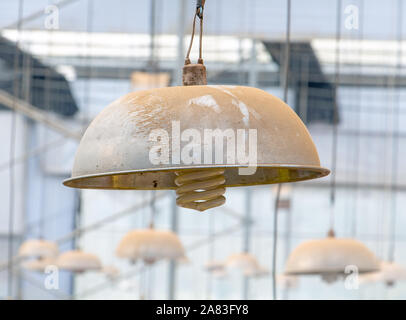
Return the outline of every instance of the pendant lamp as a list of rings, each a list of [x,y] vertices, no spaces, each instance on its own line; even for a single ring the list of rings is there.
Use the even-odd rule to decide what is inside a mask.
[[[40,258],[38,259],[33,259],[25,261],[21,264],[22,268],[26,270],[40,272],[44,272],[48,266],[55,265],[56,265],[56,259],[54,258]]]
[[[30,258],[55,258],[58,254],[58,248],[57,243],[41,239],[31,239],[22,243],[19,249],[18,254],[19,257]]]
[[[299,181],[323,177],[330,171],[321,167],[317,151],[308,130],[294,111],[280,99],[260,89],[241,86],[208,86],[200,46],[200,56],[197,64],[190,64],[189,55],[193,40],[192,36],[183,71],[183,86],[154,89],[127,94],[107,106],[90,124],[80,142],[75,158],[71,178],[64,181],[64,185],[68,187],[98,189],[176,190],[178,206],[202,211],[225,204],[225,188]],[[203,4],[196,8],[194,24],[197,16],[201,19],[200,36],[202,38]]]
[[[81,273],[87,271],[92,271],[99,270],[103,267],[99,259],[96,255],[78,250],[70,250],[59,255],[56,261],[56,265],[61,269],[73,272]]]
[[[208,272],[210,272],[215,276],[222,277],[230,273],[237,272],[241,272],[244,276],[253,277],[259,277],[268,274],[268,270],[267,270],[259,264],[256,258],[252,254],[245,252],[230,255],[225,262],[213,261],[206,263],[205,268]]]
[[[183,260],[185,256],[184,248],[177,235],[171,231],[157,230],[150,228],[149,229],[137,230],[133,230],[126,234],[120,242],[116,250],[116,255],[121,258],[131,259],[130,261],[135,262],[138,260],[142,260],[147,264],[151,264],[159,260],[165,259],[176,260]]]
[[[392,286],[396,283],[400,281],[406,281],[406,269],[405,267],[394,262],[382,261],[380,264],[380,269],[379,271],[363,275],[360,275],[359,280],[361,284],[366,284],[380,282],[384,282],[388,286]]]
[[[336,238],[331,230],[327,238],[307,241],[299,245],[289,256],[286,264],[285,271],[285,275],[320,275],[324,281],[330,283],[336,281],[340,276],[344,276],[347,266],[356,266],[359,274],[377,271],[379,270],[379,263],[376,257],[365,245],[358,241],[353,239]]]
[[[233,254],[228,257],[225,262],[225,267],[229,272],[237,271],[242,272],[245,276],[254,277],[259,277],[268,274],[268,270],[261,266],[257,260],[256,257],[251,254],[246,252],[241,253]]]

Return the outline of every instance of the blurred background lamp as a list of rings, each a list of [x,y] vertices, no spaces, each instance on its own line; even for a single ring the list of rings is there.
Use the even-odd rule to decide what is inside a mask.
[[[156,72],[154,73],[150,72],[146,72],[136,71],[131,74],[131,85],[132,91],[146,90],[156,88],[160,88],[169,86],[170,82],[170,74],[166,72]]]
[[[360,275],[359,279],[361,284],[365,284],[381,282],[385,283],[388,286],[392,286],[396,283],[400,281],[406,281],[406,269],[405,267],[394,262],[382,261],[380,264],[380,270],[376,272],[368,273],[369,274]]]
[[[22,268],[26,270],[40,272],[45,272],[47,266],[56,265],[56,259],[54,258],[43,258],[39,259],[33,259],[25,261],[21,264]]]
[[[241,273],[246,276],[250,276],[254,277],[261,276],[268,274],[268,270],[261,266],[257,260],[256,257],[251,254],[246,252],[241,252],[243,253],[239,253],[231,255],[227,258],[224,265],[227,270],[231,272],[236,271],[242,272]]]
[[[103,267],[99,259],[96,255],[78,250],[70,250],[59,255],[56,262],[57,266],[62,269],[68,271],[81,273],[86,271],[99,270]]]
[[[176,234],[170,231],[158,230],[151,228],[147,229],[141,230],[134,230],[127,233],[120,242],[116,250],[116,255],[121,258],[126,258],[134,262],[138,260],[143,260],[145,263],[150,264],[163,259],[178,260],[184,261],[185,253],[183,246]]]
[[[357,272],[361,274],[379,270],[379,263],[376,257],[365,245],[358,241],[353,239],[340,239],[336,238],[331,234],[328,238],[306,241],[293,250],[288,259],[286,264],[285,271],[285,275],[320,275],[322,279],[329,283],[338,279],[338,277],[345,275],[346,271],[356,271],[354,270],[345,270],[353,265],[357,268]]]
[[[32,258],[50,258],[58,256],[58,247],[56,243],[49,241],[41,239],[30,239],[22,243],[17,254],[21,257]]]

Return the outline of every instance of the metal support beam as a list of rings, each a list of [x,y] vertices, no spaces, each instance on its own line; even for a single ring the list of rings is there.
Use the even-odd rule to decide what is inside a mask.
[[[173,300],[175,299],[176,287],[176,268],[177,266],[175,261],[171,260],[169,264],[168,279],[168,298],[169,300]],[[179,232],[178,231],[178,207],[176,204],[176,200],[174,196],[172,196],[171,199],[172,203],[171,214],[171,230],[175,233]]]
[[[15,28],[19,25],[22,25],[28,22],[34,21],[35,20],[45,15],[46,13],[44,9],[46,8],[42,8],[42,9],[31,14],[27,16],[20,20],[18,20],[6,26],[1,27],[1,29],[8,29]],[[59,8],[60,9],[65,6],[74,2],[76,2],[79,0],[63,0],[53,4]]]
[[[177,59],[176,68],[174,74],[174,84],[178,85],[182,85],[182,68],[184,64],[185,46],[184,47],[185,25],[185,21],[186,9],[187,5],[186,0],[179,0],[178,3],[179,8],[178,23],[177,36],[178,40],[177,53]]]
[[[254,87],[256,87],[257,86],[258,78],[256,55],[257,55],[256,48],[257,41],[256,39],[252,39],[252,43],[250,61],[250,67],[248,75],[248,78],[249,86]]]
[[[81,139],[82,133],[74,132],[69,129],[62,123],[59,120],[51,118],[50,115],[42,111],[28,103],[20,99],[13,96],[5,91],[0,89],[0,104],[1,104],[29,118],[39,122],[56,131],[66,137],[71,138],[77,140]]]
[[[251,188],[246,188],[245,193],[245,217],[243,246],[243,250],[248,253],[250,249],[251,231],[251,204],[252,192]],[[247,301],[249,294],[249,277],[245,276],[244,275],[243,290],[243,299]]]

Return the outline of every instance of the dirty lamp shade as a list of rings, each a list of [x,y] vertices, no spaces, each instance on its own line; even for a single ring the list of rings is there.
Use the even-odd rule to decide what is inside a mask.
[[[255,277],[267,275],[268,271],[260,265],[255,256],[251,255],[253,254],[242,252],[244,253],[240,253],[234,254],[229,256],[225,262],[225,268],[229,271],[238,271],[242,272],[246,276],[250,276]]]
[[[359,278],[361,284],[367,284],[372,283],[383,282],[390,286],[394,285],[397,282],[406,280],[406,268],[403,266],[393,262],[382,261],[380,264],[380,270],[376,272],[368,273],[369,274],[360,275],[360,280]]]
[[[126,234],[120,242],[116,250],[116,255],[121,258],[125,258],[134,262],[138,260],[142,260],[146,263],[153,263],[161,259],[183,260],[185,256],[184,248],[177,235],[170,231],[157,230],[150,228],[152,229],[134,230]]]
[[[321,275],[323,279],[329,282],[336,280],[337,276],[345,274],[346,267],[351,266],[356,266],[359,273],[365,273],[379,270],[379,262],[373,253],[363,244],[357,240],[331,237],[327,238],[307,241],[299,245],[290,255],[287,261],[285,271],[285,275]]]
[[[48,266],[56,265],[56,258],[42,258],[40,259],[33,259],[25,261],[21,264],[22,268],[26,270],[38,272],[44,272]]]
[[[293,110],[280,99],[256,88],[237,86],[197,86],[169,87],[131,93],[117,100],[103,110],[92,122],[82,138],[75,157],[71,178],[64,181],[65,186],[80,188],[107,189],[138,189],[143,190],[178,189],[175,179],[179,173],[191,172],[208,168],[217,170],[224,180],[219,182],[224,187],[245,186],[299,181],[323,177],[330,171],[321,167],[317,151],[308,130]],[[189,141],[181,141],[178,148],[177,144],[178,138],[187,128],[199,131],[202,143],[207,129],[224,131],[230,129],[237,134],[237,130],[244,129],[248,138],[250,128],[256,132],[256,170],[254,174],[241,175],[238,169],[249,165],[227,160],[227,147],[222,148],[223,161],[216,161],[214,156],[210,160],[205,159],[203,147],[202,148],[200,163],[185,164],[180,154]],[[151,141],[150,135],[153,130],[163,130],[168,133],[167,153],[169,161],[165,163],[153,164],[150,159],[150,150],[157,143]],[[204,208],[195,208],[201,211],[213,206],[209,205]],[[249,146],[246,146],[244,155],[248,155]],[[215,206],[225,203],[218,200]],[[216,150],[215,144],[211,150]]]
[[[96,255],[78,250],[72,250],[63,253],[59,255],[57,259],[56,264],[61,269],[73,272],[81,272],[95,270],[100,270],[102,266],[100,260]]]
[[[39,239],[31,239],[22,243],[19,249],[18,254],[19,257],[30,258],[52,258],[58,256],[58,247],[56,243],[50,241]]]

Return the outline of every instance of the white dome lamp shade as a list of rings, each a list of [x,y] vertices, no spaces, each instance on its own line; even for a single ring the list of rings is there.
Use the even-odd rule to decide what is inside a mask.
[[[203,58],[193,65],[187,57],[183,71],[183,86],[161,88],[130,93],[110,104],[93,120],[82,137],[75,157],[71,178],[64,181],[65,186],[77,188],[159,190],[176,190],[178,205],[190,209],[202,211],[225,204],[225,188],[302,181],[326,176],[330,170],[321,167],[317,150],[306,127],[295,112],[280,99],[260,89],[241,86],[208,86]],[[242,141],[213,154],[212,150],[220,150],[213,143],[213,136],[207,132],[218,133],[215,140],[227,138],[232,142]],[[182,155],[193,153],[193,158]],[[186,135],[194,141],[185,141]],[[256,151],[247,155],[248,150]]]
[[[56,261],[56,265],[61,269],[72,272],[81,273],[88,271],[97,271],[101,269],[102,265],[100,259],[96,255],[78,250],[71,250],[63,253],[59,255]]]
[[[380,282],[384,282],[388,287],[394,286],[398,282],[402,281],[406,281],[406,269],[405,267],[394,262],[382,261],[380,264],[380,270],[376,272],[368,273],[369,274],[360,275],[359,280],[361,284],[367,284]]]
[[[231,272],[235,271],[242,272],[243,275],[250,277],[260,277],[268,274],[268,270],[267,270],[259,264],[255,256],[251,254],[246,252],[241,252],[243,253],[239,253],[231,255],[227,258],[224,265],[227,271]]]
[[[120,242],[116,249],[116,255],[121,258],[125,258],[134,263],[138,260],[142,260],[147,264],[151,264],[159,260],[165,259],[181,261],[185,261],[185,252],[182,243],[176,234],[170,231],[162,230],[156,230],[152,228],[147,229],[134,230],[127,233]]]
[[[19,257],[28,258],[36,258],[34,259],[43,258],[55,258],[58,254],[58,245],[54,242],[41,239],[31,239],[22,243],[19,249],[18,254]]]
[[[41,272],[45,272],[48,267],[51,266],[55,266],[56,264],[56,258],[40,258],[38,259],[32,259],[25,261],[21,264],[22,268],[29,271]]]
[[[344,276],[348,268],[352,268],[356,267],[359,274],[373,272],[379,270],[379,262],[375,255],[365,245],[358,241],[353,239],[335,238],[334,234],[331,230],[328,237],[323,239],[313,240],[304,242],[294,249],[288,258],[285,269],[285,275],[320,275],[324,281],[330,283],[336,281],[340,276]]]

